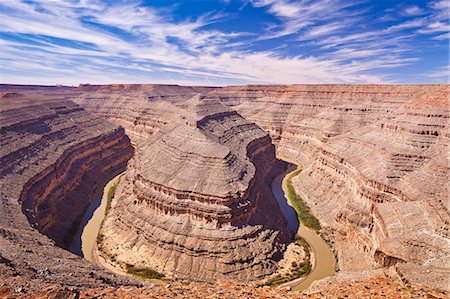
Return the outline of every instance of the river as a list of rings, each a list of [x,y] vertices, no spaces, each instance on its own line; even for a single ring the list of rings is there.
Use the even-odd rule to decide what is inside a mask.
[[[83,218],[80,228],[75,236],[74,240],[69,248],[69,250],[79,255],[92,262],[92,253],[97,240],[97,237],[106,212],[107,198],[109,189],[119,180],[122,174],[118,174],[106,184],[106,186],[94,195],[94,200],[87,210]]]
[[[289,229],[305,240],[311,246],[311,256],[312,270],[306,277],[302,277],[286,283],[282,286],[289,286],[296,290],[303,290],[307,288],[316,280],[324,278],[333,275],[335,271],[335,260],[334,255],[327,243],[314,231],[302,225],[299,221],[296,213],[286,197],[286,179],[290,173],[297,170],[299,166],[287,161],[289,165],[286,171],[275,178],[272,183],[272,191],[288,224]],[[105,216],[108,193],[109,189],[120,179],[121,173],[109,181],[103,189],[99,189],[94,198],[98,198],[88,208],[83,218],[82,223],[69,249],[73,252],[85,258],[92,262],[92,253],[96,244],[97,236],[100,230],[102,222]]]
[[[288,224],[289,229],[297,233],[297,235],[303,238],[311,247],[311,256],[312,270],[306,277],[302,277],[286,283],[282,286],[289,286],[296,290],[303,290],[307,288],[316,280],[331,276],[335,273],[335,257],[330,247],[316,232],[301,224],[298,220],[297,215],[294,209],[290,204],[289,200],[286,195],[286,179],[290,173],[295,171],[300,167],[289,161],[282,159],[289,163],[288,169],[285,173],[281,174],[274,179],[272,183],[272,191],[278,202],[281,210]]]

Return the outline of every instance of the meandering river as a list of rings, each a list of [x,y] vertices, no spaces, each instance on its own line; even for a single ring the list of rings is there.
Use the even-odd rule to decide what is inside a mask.
[[[300,167],[284,159],[282,159],[289,163],[288,169],[285,173],[281,174],[274,179],[272,183],[272,191],[277,200],[290,229],[295,232],[307,242],[311,248],[311,256],[312,270],[306,277],[302,277],[286,283],[282,286],[289,286],[296,290],[303,290],[307,288],[316,280],[324,278],[333,275],[335,271],[335,257],[329,245],[314,231],[299,223],[297,215],[294,209],[290,204],[287,194],[286,180],[290,173],[295,171]]]
[[[84,257],[84,258],[92,262],[92,254],[93,250],[96,245],[97,237],[101,227],[101,225],[105,216],[107,203],[108,194],[111,187],[118,181],[122,174],[119,174],[109,181],[103,189],[99,189],[101,193],[93,195],[95,199],[88,208],[83,218],[82,223],[69,249],[73,252]]]
[[[286,179],[291,172],[296,171],[299,166],[287,161],[289,165],[287,170],[275,178],[272,183],[272,191],[277,200],[290,229],[305,240],[311,246],[311,256],[312,270],[306,277],[302,277],[286,283],[282,286],[289,286],[296,290],[302,290],[307,288],[316,280],[324,278],[333,275],[335,271],[335,259],[333,253],[327,243],[314,231],[302,225],[299,222],[296,212],[290,204],[286,194]],[[109,181],[104,188],[99,190],[95,197],[96,199],[89,207],[83,218],[82,223],[69,249],[73,252],[78,254],[92,262],[92,253],[96,245],[97,237],[106,212],[107,199],[109,190],[119,179],[122,174],[119,174]]]

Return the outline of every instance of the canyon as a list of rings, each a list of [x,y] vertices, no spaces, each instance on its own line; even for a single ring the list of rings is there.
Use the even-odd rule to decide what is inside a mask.
[[[119,85],[81,85],[77,87],[0,85],[2,146],[1,150],[0,265],[5,286],[23,286],[32,291],[56,283],[62,286],[86,289],[125,285],[137,288],[146,283],[128,276],[115,275],[64,250],[80,218],[92,200],[91,193],[126,168],[126,173],[121,181],[101,231],[100,253],[118,263],[150,268],[176,279],[212,282],[218,279],[237,279],[241,281],[254,281],[274,273],[286,247],[293,239],[270,189],[271,180],[284,170],[285,165],[276,159],[276,155],[294,161],[302,166],[302,171],[292,179],[293,186],[321,223],[321,234],[335,250],[338,271],[334,276],[317,281],[302,295],[307,296],[360,281],[387,281],[407,287],[448,291],[450,268],[449,213],[449,85],[261,85],[218,87],[187,87],[172,85]]]
[[[233,277],[242,281],[254,280],[274,272],[286,246],[294,237],[288,230],[283,217],[269,187],[272,178],[281,171],[281,165],[277,165],[274,147],[268,134],[253,123],[247,121],[236,112],[219,103],[207,101],[189,101],[190,111],[184,109],[178,113],[173,113],[169,122],[145,141],[136,144],[137,150],[115,195],[122,200],[113,203],[101,231],[101,252],[114,259],[119,264],[151,269],[178,278],[212,282],[221,278]]]

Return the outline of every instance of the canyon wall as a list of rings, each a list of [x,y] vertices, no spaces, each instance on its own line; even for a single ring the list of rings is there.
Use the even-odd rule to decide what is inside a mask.
[[[337,252],[341,272],[355,272],[386,267],[394,268],[396,275],[407,281],[427,283],[437,287],[447,287],[449,268],[449,185],[448,147],[449,135],[449,85],[257,85],[252,86],[227,87],[201,91],[196,97],[224,103],[269,132],[277,148],[279,154],[302,164],[303,172],[293,180],[296,190],[306,200],[324,228],[323,233],[332,243]],[[147,132],[147,136],[159,131],[175,107],[187,110],[192,93],[181,91],[178,98],[172,95],[170,105],[165,105],[159,100],[152,101],[129,93],[127,97],[143,104],[145,116],[153,119],[151,130],[144,130],[135,125],[141,117],[131,116],[131,125],[124,124],[126,131],[132,136]],[[111,101],[87,101],[82,93],[76,101],[94,113],[103,106],[107,108],[111,122],[120,117],[120,112],[111,112]]]
[[[209,95],[232,107],[247,118],[256,122],[270,132],[277,144],[277,152],[302,164],[304,169],[293,181],[296,189],[307,202],[324,227],[323,231],[333,243],[338,253],[340,271],[359,271],[381,267],[393,266],[400,277],[408,282],[423,283],[442,288],[448,287],[450,246],[449,239],[449,166],[448,162],[449,124],[449,85],[380,86],[310,85],[290,86],[264,86],[230,87],[213,91]]]
[[[124,167],[134,152],[123,129],[94,117],[73,102],[65,101],[54,102],[34,100],[34,105],[2,110],[0,114],[1,136],[0,169],[1,185],[0,226],[0,264],[2,281],[32,289],[50,283],[60,283],[66,286],[95,286],[130,282],[103,271],[86,261],[60,248],[67,248],[77,229],[84,212],[91,202],[94,189],[101,187],[101,182]],[[14,106],[13,102],[4,106]]]
[[[183,103],[191,98],[201,94],[207,93],[215,88],[211,87],[188,87],[173,85],[118,85],[82,85],[76,88],[71,91],[71,99],[92,113],[122,126],[127,130],[127,134],[135,144],[142,140],[144,140],[158,130],[167,123],[173,113],[177,113],[177,108],[172,104],[177,103]]]
[[[237,273],[237,277],[247,279],[252,271],[262,276],[272,271],[272,262],[246,262],[241,254],[229,260],[228,250],[238,242],[234,234],[252,249],[250,239],[267,230],[268,239],[254,244],[283,244],[283,237],[276,237],[270,226],[283,226],[272,216],[263,217],[254,211],[255,201],[234,201],[220,200],[210,206],[208,199],[224,190],[215,183],[232,171],[253,170],[267,179],[273,175],[272,154],[250,154],[262,148],[264,153],[272,151],[266,136],[243,147],[239,139],[226,143],[233,136],[240,136],[239,130],[253,129],[252,122],[268,131],[279,155],[303,164],[303,171],[292,180],[296,190],[309,205],[322,224],[322,232],[337,252],[340,272],[335,279],[349,281],[357,277],[367,277],[384,271],[404,282],[448,289],[450,268],[449,220],[449,85],[265,85],[215,88],[144,85],[120,85],[92,86],[88,85],[75,88],[28,88],[0,86],[5,108],[20,103],[25,106],[35,103],[34,98],[21,99],[21,94],[40,94],[46,102],[72,100],[92,114],[123,126],[136,148],[136,157],[131,160],[112,212],[117,221],[104,227],[103,232],[132,228],[132,233],[117,253],[111,245],[119,243],[113,237],[103,245],[114,254],[119,253],[121,261],[146,266],[145,261],[139,260],[137,253],[144,252],[152,257],[147,265],[168,273],[180,273],[180,278],[195,274],[189,271],[206,271],[206,277],[195,277],[201,281],[219,277],[224,273]],[[33,237],[25,237],[23,227],[29,227],[27,219],[16,207],[21,195],[24,184],[40,171],[36,171],[26,179],[19,179],[23,173],[2,177],[2,215],[9,215],[2,220],[1,260],[24,261],[23,256],[10,253],[25,251],[15,244],[36,243],[37,231],[29,229]],[[219,129],[237,116],[215,116],[210,118],[200,113],[199,102],[222,103],[248,120],[238,125],[239,131]],[[218,229],[231,243],[211,252],[211,261],[222,255],[216,267],[210,264],[203,267],[195,261],[198,256],[207,256],[205,236]],[[187,250],[189,259],[178,258],[181,263],[157,261],[156,255],[170,262],[169,251],[180,257],[179,250]],[[226,156],[225,152],[242,153],[242,148],[251,149],[246,154],[250,164]],[[256,261],[271,251],[259,248],[248,261]],[[37,213],[37,228],[52,223]],[[196,189],[204,185],[212,186],[205,197]],[[152,173],[148,165],[155,165],[168,171]],[[250,191],[252,184],[262,184],[249,180],[246,186],[233,186]],[[259,232],[254,235],[252,229],[244,236],[241,232],[260,225]],[[4,193],[6,185],[14,186],[15,193]],[[218,243],[212,234],[208,239],[209,247]],[[203,145],[191,149],[191,138]],[[282,251],[282,245],[273,245],[272,252]],[[48,239],[42,237],[46,249],[52,248]],[[6,201],[3,194],[15,194]],[[242,178],[243,182],[250,176],[248,171]],[[31,195],[39,199],[40,194],[33,191]],[[245,192],[234,196],[245,199]],[[139,224],[149,229],[138,231]],[[130,221],[128,215],[140,215]],[[175,238],[176,230],[184,233]],[[160,227],[153,222],[159,217]],[[267,220],[269,227],[259,224]],[[144,239],[152,246],[143,246]],[[87,269],[85,264],[80,262],[79,267]],[[159,158],[170,162],[160,164]],[[195,178],[202,178],[200,183],[194,182]],[[247,221],[249,225],[240,225],[241,221]],[[9,228],[17,225],[20,231]],[[130,249],[131,255],[122,254]],[[229,145],[240,144],[236,149]],[[201,173],[194,177],[190,173]],[[228,227],[236,227],[225,232]]]
[[[173,277],[201,281],[214,281],[221,278],[232,278],[245,281],[258,279],[273,273],[277,268],[277,261],[281,259],[287,243],[292,242],[293,235],[289,232],[277,203],[270,190],[270,181],[284,168],[276,162],[274,146],[268,134],[253,123],[247,121],[234,111],[216,102],[194,99],[189,102],[189,110],[179,109],[159,131],[141,143],[128,167],[126,175],[116,193],[116,198],[102,228],[101,253],[122,266],[131,265],[140,268],[149,268]]]

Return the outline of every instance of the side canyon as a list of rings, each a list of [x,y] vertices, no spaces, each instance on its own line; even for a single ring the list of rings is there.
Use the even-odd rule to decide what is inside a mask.
[[[20,285],[34,291],[58,282],[61,286],[85,289],[124,285],[137,287],[145,283],[135,278],[113,274],[65,250],[69,245],[95,190],[126,168],[100,232],[98,254],[117,265],[150,268],[175,279],[211,282],[222,279],[256,281],[276,272],[278,263],[293,237],[270,190],[271,181],[286,168],[277,158],[284,157],[301,165],[303,170],[291,180],[294,188],[321,223],[321,234],[331,245],[337,257],[339,271],[333,276],[316,282],[303,295],[325,292],[337,286],[382,278],[407,287],[421,285],[427,288],[448,291],[450,270],[449,161],[449,85],[268,85],[215,87],[186,87],[171,85],[81,85],[77,87],[57,87],[1,85],[1,148],[0,263],[2,279],[7,286]]]

